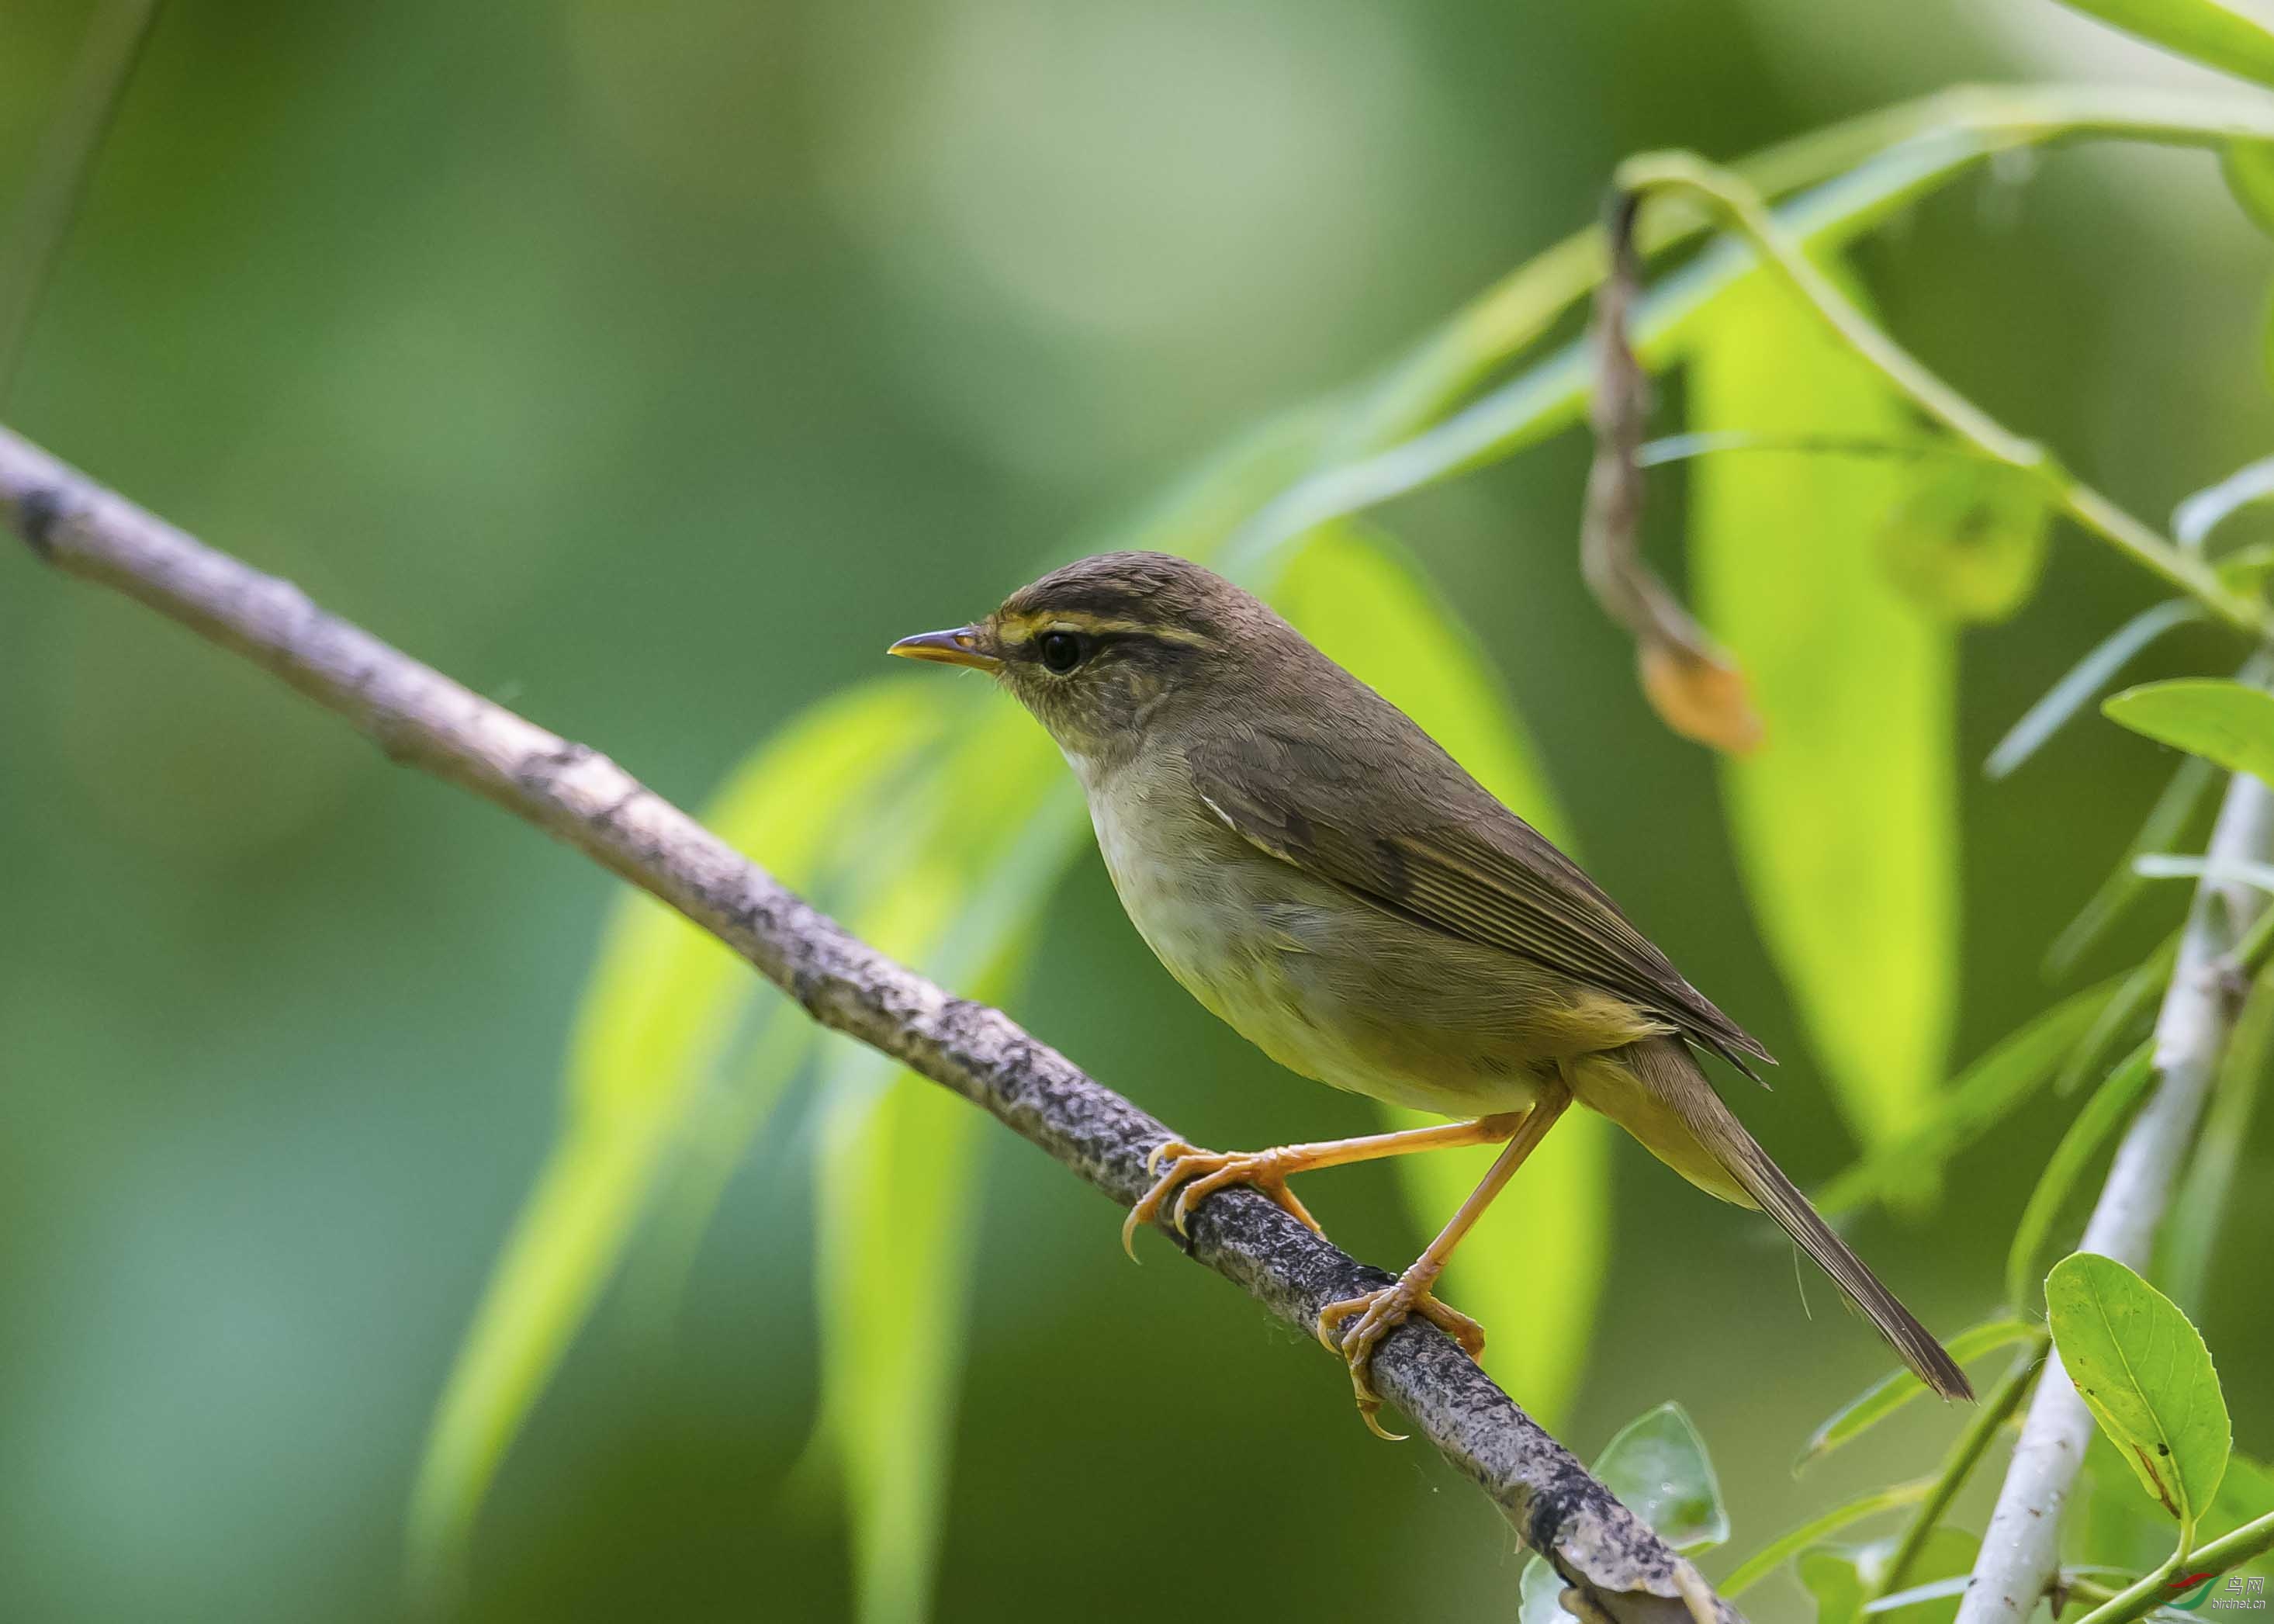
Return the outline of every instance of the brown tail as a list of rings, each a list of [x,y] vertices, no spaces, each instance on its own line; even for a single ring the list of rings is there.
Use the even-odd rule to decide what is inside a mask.
[[[1734,1182],[1826,1270],[1852,1304],[1874,1325],[1914,1373],[1944,1398],[1971,1401],[1975,1395],[1965,1375],[1946,1350],[1846,1244],[1734,1116],[1688,1051],[1671,1039],[1654,1039],[1619,1052],[1630,1060],[1647,1091],[1671,1107],[1691,1133]]]

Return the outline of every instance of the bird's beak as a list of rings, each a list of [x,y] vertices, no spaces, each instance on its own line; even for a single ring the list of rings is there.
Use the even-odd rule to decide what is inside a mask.
[[[1003,661],[985,649],[983,630],[975,624],[959,628],[920,634],[900,639],[888,647],[888,653],[911,659],[958,665],[990,672],[1000,670]]]

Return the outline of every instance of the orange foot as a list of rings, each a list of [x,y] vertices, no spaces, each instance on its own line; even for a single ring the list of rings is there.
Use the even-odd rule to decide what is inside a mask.
[[[1486,1342],[1483,1329],[1477,1322],[1439,1301],[1427,1288],[1437,1271],[1422,1275],[1418,1268],[1411,1270],[1394,1285],[1325,1306],[1319,1313],[1318,1336],[1324,1347],[1343,1353],[1350,1371],[1358,1408],[1366,1426],[1378,1437],[1397,1442],[1405,1436],[1387,1431],[1376,1419],[1383,1401],[1370,1382],[1370,1363],[1375,1348],[1383,1337],[1409,1318],[1418,1314],[1454,1339],[1472,1359],[1480,1356]],[[1337,1328],[1354,1314],[1358,1322],[1337,1337]]]
[[[1156,1183],[1131,1209],[1122,1228],[1122,1244],[1133,1261],[1133,1237],[1141,1226],[1156,1220],[1163,1202],[1172,1194],[1177,1197],[1169,1216],[1177,1234],[1185,1235],[1190,1211],[1196,1203],[1229,1184],[1245,1183],[1259,1190],[1315,1233],[1323,1233],[1303,1205],[1286,1186],[1286,1177],[1306,1166],[1282,1148],[1244,1153],[1214,1153],[1171,1138],[1148,1154],[1147,1171],[1159,1175]],[[1159,1171],[1164,1159],[1171,1162],[1166,1173]]]

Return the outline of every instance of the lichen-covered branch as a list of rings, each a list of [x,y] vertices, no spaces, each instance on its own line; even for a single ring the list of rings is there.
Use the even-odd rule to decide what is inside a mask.
[[[2121,1142],[2078,1248],[2144,1270],[2230,1035],[2243,987],[2230,955],[2265,904],[2264,895],[2218,872],[2274,857],[2274,792],[2255,778],[2237,774],[2230,782],[2209,849],[2211,870],[2198,888],[2155,1032],[2157,1084]],[[2026,1624],[2056,1575],[2060,1521],[2096,1424],[2054,1351],[2029,1408],[1956,1624]]]
[[[1170,1130],[994,1009],[955,996],[860,941],[605,756],[536,726],[317,607],[296,588],[203,545],[0,428],[0,517],[56,569],[118,590],[261,666],[358,727],[394,759],[471,789],[661,899],[732,948],[824,1024],[870,1045],[983,1108],[1118,1202],[1129,1205],[1149,1186],[1145,1157]],[[1737,1624],[1740,1616],[1439,1331],[1417,1322],[1392,1333],[1375,1355],[1376,1385],[1451,1462],[1495,1500],[1524,1541],[1554,1565],[1581,1614],[1630,1624]],[[1360,1265],[1254,1192],[1233,1188],[1209,1198],[1193,1214],[1191,1255],[1242,1287],[1283,1318],[1314,1332],[1321,1307],[1390,1282],[1388,1273]]]

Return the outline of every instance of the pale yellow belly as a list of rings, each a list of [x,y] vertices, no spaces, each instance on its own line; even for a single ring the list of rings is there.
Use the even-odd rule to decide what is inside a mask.
[[[1561,1061],[1638,1036],[1634,1015],[1622,1005],[1519,956],[1453,938],[1381,910],[1251,846],[1210,818],[1176,815],[1156,800],[1092,796],[1092,815],[1108,870],[1133,923],[1166,968],[1198,1001],[1285,1067],[1341,1089],[1454,1117],[1527,1108]]]

